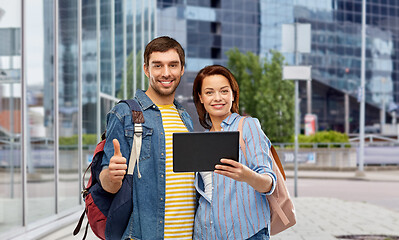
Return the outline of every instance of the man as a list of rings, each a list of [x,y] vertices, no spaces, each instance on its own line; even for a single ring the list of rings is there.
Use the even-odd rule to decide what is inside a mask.
[[[142,109],[144,117],[142,144],[140,156],[134,175],[133,186],[133,210],[129,222],[122,239],[192,239],[195,203],[194,173],[173,173],[172,150],[172,132],[184,132],[193,130],[192,120],[188,114],[174,98],[176,89],[179,84],[184,71],[185,58],[183,49],[177,41],[169,37],[164,36],[152,40],[146,47],[144,54],[144,71],[149,80],[149,88],[145,92],[139,89],[134,97]],[[101,184],[105,190],[111,193],[116,193],[120,188],[127,168],[126,159],[130,156],[131,146],[133,140],[134,128],[132,123],[131,112],[127,104],[118,104],[107,114],[107,139],[113,139],[113,141],[107,141],[104,148],[103,169],[100,175]]]

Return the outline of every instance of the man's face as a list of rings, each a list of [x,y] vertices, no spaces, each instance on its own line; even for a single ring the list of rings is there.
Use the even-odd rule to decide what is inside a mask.
[[[154,52],[150,54],[149,58],[149,62],[148,66],[144,65],[144,70],[146,75],[149,79],[149,87],[160,97],[165,97],[173,95],[180,82],[180,80],[184,72],[184,66],[181,66],[180,58],[176,50],[171,49],[165,52]]]

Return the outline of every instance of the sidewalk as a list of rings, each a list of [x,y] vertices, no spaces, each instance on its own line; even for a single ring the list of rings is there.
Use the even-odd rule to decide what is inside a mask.
[[[390,235],[399,236],[399,213],[385,208],[370,204],[361,202],[351,202],[330,198],[309,198],[303,197],[294,199],[294,203],[296,208],[297,218],[297,224],[293,227],[271,238],[273,240],[337,240],[336,236],[349,235]]]
[[[297,223],[294,227],[270,238],[274,240],[337,240],[337,236],[350,235],[378,235],[399,236],[399,212],[372,204],[363,202],[351,201],[346,201],[335,198],[325,198],[299,197],[294,199],[297,216]],[[389,181],[398,182],[398,187],[397,191],[399,191],[399,170],[370,171],[366,171],[364,177],[357,177],[353,171],[322,171],[300,170],[298,173],[298,178],[333,179],[348,179],[370,181]],[[44,240],[73,240],[82,239],[84,231],[84,226],[75,238],[72,233],[80,215],[80,212],[76,217],[75,221],[52,233],[41,239]],[[86,239],[97,239],[90,229]],[[293,178],[295,172],[290,170],[286,172],[288,178]],[[371,238],[355,238],[358,239],[373,239]],[[375,239],[386,239],[384,238],[372,238]],[[385,238],[390,240],[395,238]],[[348,239],[356,239],[354,238],[345,238]]]
[[[297,216],[297,224],[293,227],[275,236],[270,237],[273,240],[337,240],[336,236],[349,235],[388,235],[399,236],[399,213],[388,209],[367,203],[357,202],[351,202],[330,198],[312,198],[300,197],[294,199]],[[84,228],[75,238],[72,234],[76,222],[66,226],[58,231],[40,239],[45,240],[78,240],[82,239]],[[87,240],[97,239],[93,233],[89,230]]]

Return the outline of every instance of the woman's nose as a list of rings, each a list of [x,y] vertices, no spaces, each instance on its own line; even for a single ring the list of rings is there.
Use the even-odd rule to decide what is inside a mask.
[[[221,100],[222,96],[221,98],[221,93],[218,91],[216,91],[215,94],[215,100]]]

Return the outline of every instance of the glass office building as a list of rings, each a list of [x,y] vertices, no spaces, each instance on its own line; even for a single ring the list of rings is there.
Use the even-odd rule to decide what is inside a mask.
[[[361,0],[284,0],[280,1],[268,0],[172,0],[158,0],[159,21],[158,32],[172,35],[185,44],[187,52],[186,80],[184,83],[189,85],[180,89],[182,95],[191,96],[191,84],[197,71],[207,64],[228,64],[225,52],[234,47],[243,52],[250,51],[263,57],[267,55],[270,49],[282,50],[282,24],[305,23],[311,25],[311,53],[300,54],[298,65],[312,65],[312,80],[310,111],[318,116],[320,129],[331,129],[350,132],[355,131],[359,124],[359,104],[357,100],[360,83],[361,53]],[[386,121],[390,120],[390,112],[394,110],[399,102],[398,55],[398,33],[399,2],[394,0],[373,0],[367,1],[366,74],[366,125],[380,123],[381,110],[386,116]],[[301,81],[300,90],[302,120],[307,111],[307,85]],[[294,54],[284,53],[287,64],[294,64]],[[347,122],[348,128],[344,127]]]
[[[312,112],[318,115],[320,129],[344,130],[345,119],[350,120],[350,131],[357,129],[359,116],[359,104],[356,99],[360,83],[361,15],[361,0],[162,0],[0,0],[0,235],[0,239],[7,239],[29,233],[31,237],[51,230],[51,223],[82,211],[81,184],[83,173],[89,163],[96,143],[105,127],[105,115],[118,99],[130,98],[137,89],[146,89],[147,85],[142,68],[144,46],[155,36],[168,35],[178,40],[186,51],[186,71],[177,93],[177,99],[181,101],[192,115],[196,129],[200,129],[191,97],[193,80],[198,70],[209,64],[227,65],[226,51],[236,47],[243,52],[249,51],[265,57],[271,48],[280,50],[282,42],[281,31],[282,24],[310,23],[312,30],[311,53],[300,55],[300,65],[312,65]],[[369,0],[367,4],[366,87],[366,124],[380,123],[380,110],[393,110],[399,101],[399,0]],[[306,85],[301,83],[300,89],[302,117],[306,112]],[[287,64],[293,64],[294,54],[285,53]],[[345,109],[349,110],[349,116],[345,118]]]
[[[142,71],[142,54],[145,44],[155,36],[155,15],[156,1],[96,0],[20,0],[14,1],[0,0],[0,178],[1,182],[0,197],[0,239],[9,239],[26,234],[31,239],[44,233],[39,229],[52,229],[49,223],[82,210],[81,183],[83,172],[89,164],[96,143],[105,127],[105,115],[118,99],[131,97],[137,88],[145,88],[145,80]]]

